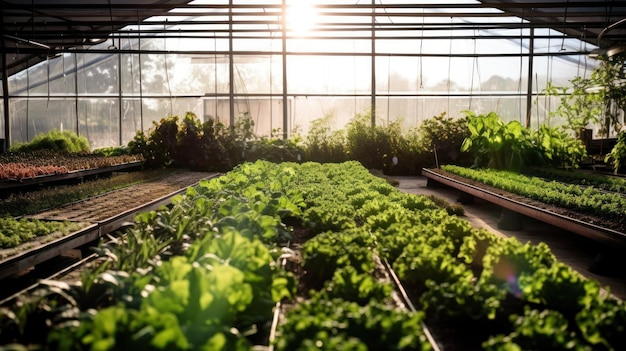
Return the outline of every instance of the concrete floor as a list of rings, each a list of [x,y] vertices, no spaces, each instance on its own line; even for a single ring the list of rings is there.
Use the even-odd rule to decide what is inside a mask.
[[[589,268],[596,260],[599,253],[603,253],[612,249],[578,235],[528,217],[522,217],[522,230],[500,230],[497,225],[501,215],[501,208],[476,198],[473,204],[464,204],[465,214],[463,218],[469,221],[473,226],[487,229],[494,233],[509,237],[515,237],[524,243],[529,241],[534,244],[545,242],[550,248],[558,260],[569,265],[584,276],[597,281],[604,287],[608,287],[612,294],[622,299],[626,298],[626,274],[621,274],[621,277],[602,275],[591,272]],[[453,204],[457,202],[459,195],[459,191],[443,186],[427,186],[427,179],[423,177],[394,177],[399,183],[399,190],[410,193],[426,195],[434,195],[447,200]],[[626,257],[621,259],[621,267],[626,267]]]

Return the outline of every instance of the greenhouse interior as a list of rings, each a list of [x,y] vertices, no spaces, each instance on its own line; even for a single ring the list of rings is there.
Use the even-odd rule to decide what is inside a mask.
[[[1,0],[0,209],[0,350],[367,350],[500,351],[543,350],[626,351],[626,149],[626,2],[613,0],[138,0]]]

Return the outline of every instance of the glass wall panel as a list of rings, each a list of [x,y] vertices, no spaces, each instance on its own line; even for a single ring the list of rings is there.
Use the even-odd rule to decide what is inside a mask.
[[[141,99],[137,98],[122,99],[122,115],[121,119],[122,129],[121,131],[122,135],[122,145],[127,145],[128,142],[132,140],[138,131],[142,131]]]
[[[251,117],[255,124],[254,129],[255,134],[259,136],[270,136],[283,137],[283,102],[282,98],[276,98],[272,99],[268,98],[247,97],[239,97],[235,99],[235,118],[245,115]],[[288,101],[288,116],[292,115],[293,104],[290,98]],[[290,124],[287,128],[291,130]]]
[[[77,75],[78,91],[78,95],[91,95],[96,94],[117,95],[118,91],[118,55],[105,54],[79,54],[77,58],[78,68]]]
[[[171,74],[170,70],[174,68],[174,62],[172,58],[168,58],[162,54],[143,54],[141,57],[141,83],[142,93],[146,95],[169,95],[172,86],[170,80]]]
[[[7,141],[5,137],[6,129],[5,121],[4,116],[4,102],[0,107],[0,112],[2,116],[0,120],[0,152],[5,152],[8,148]]]
[[[226,97],[207,97],[202,99],[203,103],[203,121],[207,121],[210,119],[216,122],[219,122],[228,125],[230,120],[230,99]]]
[[[198,118],[202,118],[203,114],[203,104],[202,99],[198,98],[141,98],[143,115],[143,127],[146,132],[153,127],[153,122],[169,116],[175,116],[184,117],[185,113],[190,112],[194,113]]]
[[[264,55],[241,55],[235,57],[234,74],[234,81],[235,93],[242,94],[282,94],[282,57],[279,55],[268,56]],[[228,87],[228,84],[221,83],[222,87]]]
[[[371,41],[369,36],[365,38],[357,40],[349,39],[335,39],[331,38],[327,39],[300,38],[290,39],[287,42],[287,50],[291,53],[349,53],[366,54],[371,53],[372,47]],[[372,34],[369,31],[367,35]]]
[[[175,65],[177,69],[175,78],[176,86],[173,91],[195,94],[198,95],[216,94],[227,94],[229,91],[229,60],[227,55],[219,54],[209,54],[207,55],[178,55]]]
[[[12,142],[27,142],[30,138],[32,133],[28,129],[29,120],[28,111],[28,99],[17,99],[15,98],[10,100],[10,117],[9,121],[11,130],[11,134]]]
[[[56,96],[74,96],[76,93],[76,83],[74,71],[75,67],[75,60],[76,56],[75,54],[65,53],[60,56],[50,60],[49,63],[49,70],[48,74],[49,90],[45,93]]]
[[[65,99],[53,98],[49,99],[32,97],[27,99],[11,99],[10,103],[11,115],[10,122],[11,124],[12,142],[27,142],[33,139],[34,136],[40,133],[45,133],[51,130],[69,130],[76,131],[76,112],[75,101],[72,99]]]
[[[293,103],[293,121],[291,124],[297,132],[306,135],[309,129],[311,121],[327,116],[332,116],[332,129],[342,129],[352,118],[358,114],[367,113],[371,107],[371,99],[368,97],[321,97],[299,96],[294,98]]]
[[[88,138],[92,149],[116,145],[120,145],[120,120],[118,99],[96,98],[78,98],[79,127],[78,130],[79,134]]]
[[[123,96],[138,96],[142,93],[141,88],[141,70],[140,59],[141,55],[137,54],[121,54],[121,87]]]
[[[233,51],[249,51],[262,53],[271,52],[278,52],[282,50],[282,40],[280,34],[273,34],[271,38],[266,38],[262,37],[254,38],[249,37],[243,38],[233,38]],[[227,46],[224,50],[228,50]]]
[[[291,94],[326,94],[330,93],[341,94],[366,94],[370,93],[371,81],[371,61],[370,57],[350,56],[289,56],[287,59],[287,80],[288,92]]]

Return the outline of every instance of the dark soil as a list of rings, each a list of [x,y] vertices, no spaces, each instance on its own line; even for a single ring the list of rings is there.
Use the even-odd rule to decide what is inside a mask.
[[[65,220],[83,222],[98,222],[132,210],[140,206],[171,194],[175,192],[193,185],[199,181],[212,175],[215,173],[201,172],[175,172],[164,177],[137,184],[82,201],[66,205],[37,214],[31,217],[40,219],[53,220]]]

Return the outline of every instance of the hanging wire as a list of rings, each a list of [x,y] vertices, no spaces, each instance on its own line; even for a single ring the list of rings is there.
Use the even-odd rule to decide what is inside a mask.
[[[26,114],[26,140],[30,142],[29,134],[29,130],[30,118],[29,114],[30,96],[30,68],[31,66],[28,59],[27,60],[27,66],[26,64],[27,70],[27,83],[26,87],[27,91]],[[34,0],[32,0],[31,3],[31,17],[34,23]],[[31,29],[31,34],[34,38],[34,26],[32,26]]]
[[[27,95],[26,104],[26,140],[30,142],[29,133],[29,128],[30,118],[29,114],[30,96],[30,66],[28,60],[27,61],[27,65],[26,74],[26,93],[27,91],[26,97]]]
[[[391,73],[391,55],[389,55],[388,58],[388,70],[387,89],[387,125],[389,125],[390,113],[390,93]]]
[[[471,76],[470,89],[468,110],[472,111],[473,93],[474,79],[475,67],[477,70],[477,66],[476,45],[476,30],[474,27],[473,34],[473,60]]]
[[[134,54],[130,54],[130,75],[131,93],[134,98],[135,95],[135,89],[134,60]],[[135,99],[132,99],[131,102],[132,102],[133,116],[133,123],[136,129],[137,122],[136,118],[135,105],[134,103]],[[133,47],[132,40],[130,34],[130,30],[128,33],[128,41],[129,47],[131,52],[133,52]]]
[[[387,16],[387,18],[391,24],[395,24],[394,23],[391,17],[388,12],[387,13],[386,7],[383,7],[383,10],[384,12]],[[384,6],[382,2],[382,0],[379,0],[379,2],[381,6]]]
[[[111,45],[107,49],[114,50],[118,48],[115,45],[113,34],[115,31],[113,20],[112,7],[111,2],[112,1],[108,0],[109,10],[110,19],[111,27]]]
[[[169,116],[173,116],[173,103],[172,94],[169,75],[167,59],[167,37],[168,36],[164,35],[164,66],[169,96],[169,103],[170,101],[169,108]],[[167,19],[166,18],[164,25],[164,33],[166,30]]]
[[[50,85],[50,57],[52,54],[49,50],[46,55],[47,83],[47,88],[46,107],[46,111],[48,111],[50,99],[50,92],[51,94]],[[46,25],[46,21],[44,21],[44,31],[47,31]]]
[[[536,103],[536,112],[537,124],[537,128],[539,128],[541,124],[540,123],[539,114],[540,116],[539,109],[539,103]],[[536,91],[539,92],[538,75],[537,71],[536,73],[535,71],[535,79]]]
[[[138,33],[137,37],[138,45],[138,50],[137,54],[138,58],[139,78],[139,108],[141,131],[144,131],[143,105],[143,76],[142,65],[141,34],[142,30],[141,25],[142,22],[138,10],[137,15],[137,29]]]
[[[450,35],[449,44],[448,68],[447,87],[447,112],[449,116],[450,114],[450,108],[451,98],[450,94],[451,90],[451,72],[452,50],[452,39],[453,31],[452,27],[453,21],[453,17],[450,17],[451,23]]]
[[[563,30],[563,34],[560,51],[562,52],[566,50],[564,46],[564,43],[566,35],[565,30],[566,32],[567,16],[567,15],[569,0],[566,0],[564,14]]]
[[[218,85],[217,52],[217,39],[216,32],[213,32],[214,52],[214,91],[215,97],[214,101],[215,107],[215,113],[214,117],[216,123],[220,121],[218,114]]]
[[[418,65],[419,63],[419,88],[422,89],[424,88],[423,83],[423,59],[422,52],[423,54],[424,30],[424,8],[422,8],[422,12],[421,35],[419,50]]]
[[[585,37],[585,33],[587,29],[585,25],[583,28],[583,33],[581,33],[581,44],[580,51],[582,52],[587,50],[587,43],[584,41]],[[582,55],[583,62],[582,77],[585,78],[587,77],[587,66],[588,62],[587,61],[588,55]],[[579,68],[580,66],[580,56],[579,58]],[[578,72],[579,77],[580,76],[580,72]]]
[[[520,25],[520,56],[519,67],[518,90],[518,98],[519,102],[518,106],[519,110],[518,111],[519,121],[522,122],[522,99],[520,98],[522,90],[522,85],[523,63],[523,47],[524,49],[523,40],[523,25]],[[522,9],[521,24],[523,24],[525,15],[524,14],[524,9]]]
[[[354,104],[354,109],[352,115],[356,115],[357,113],[357,75],[356,60],[357,56],[353,55],[353,84]],[[353,52],[356,52],[356,47],[354,39],[352,42],[353,46]]]
[[[547,57],[546,64],[547,64],[546,69],[547,82],[551,82],[552,78],[552,69],[554,57],[552,54]],[[548,119],[548,127],[550,124],[550,117],[549,115],[551,107],[551,99],[548,94],[544,94],[545,104],[545,115],[544,119]],[[552,47],[551,46],[551,34],[548,37],[548,51],[550,52]],[[548,31],[552,31],[551,29]]]
[[[46,111],[48,111],[50,99],[51,90],[50,89],[50,59],[48,54],[46,57],[47,78],[47,90],[46,107]]]
[[[269,115],[270,121],[273,121],[273,102],[274,100],[273,93],[273,44],[275,31],[271,30],[270,24],[268,22],[267,27],[270,34],[270,39],[269,48],[270,56],[269,79],[270,92],[269,109]],[[257,129],[259,124],[258,120],[260,116],[260,112],[257,112],[257,119],[255,125],[255,133],[257,133]],[[265,6],[263,10],[264,14],[266,11]],[[296,121],[292,120],[292,125]],[[273,124],[272,122],[269,123]]]

